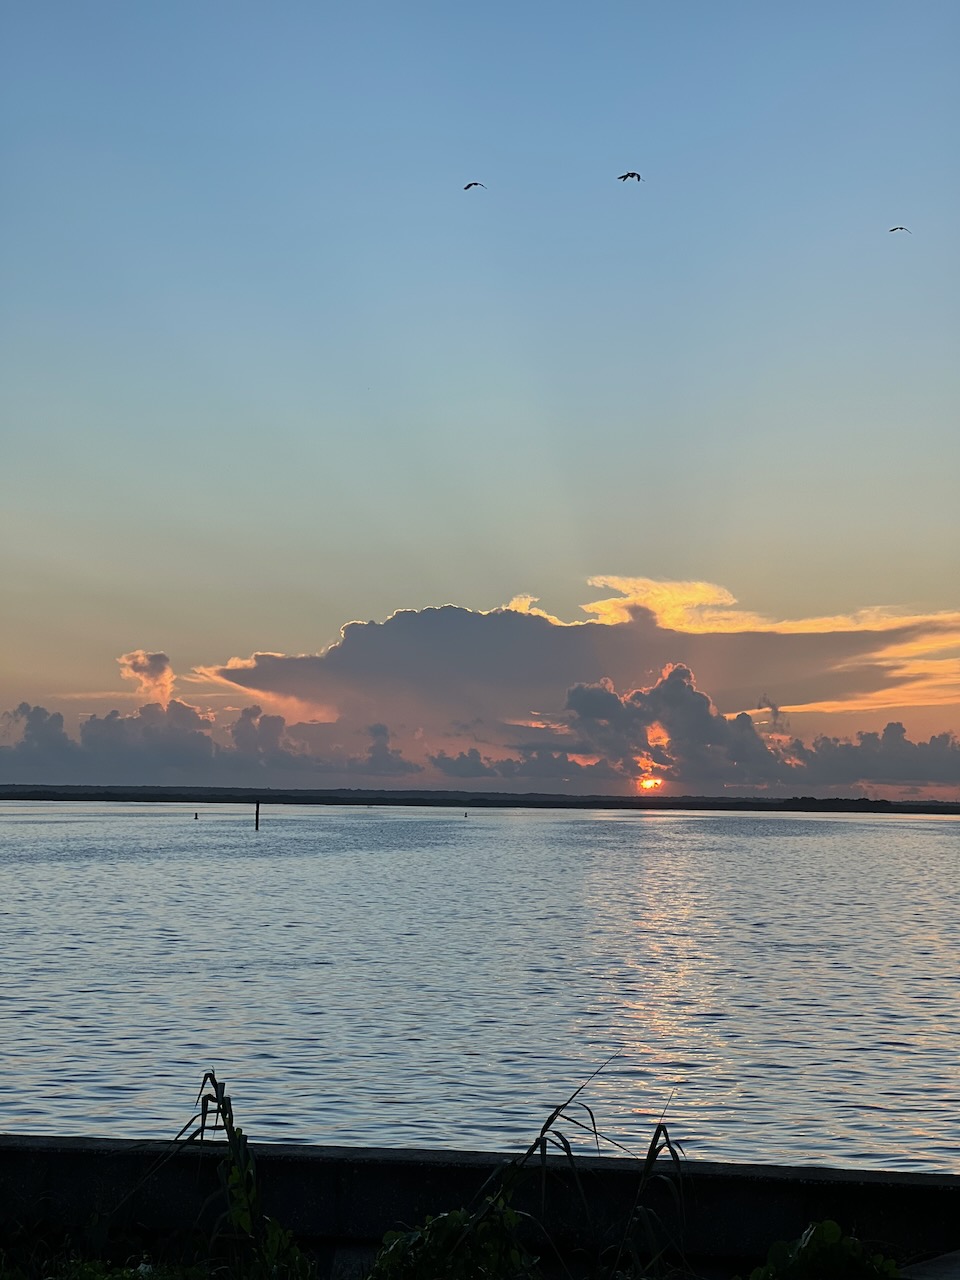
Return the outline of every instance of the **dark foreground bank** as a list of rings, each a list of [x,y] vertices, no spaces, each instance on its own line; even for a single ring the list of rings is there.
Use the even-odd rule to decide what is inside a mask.
[[[593,809],[634,811],[683,810],[777,813],[827,813],[930,815],[960,815],[960,802],[917,801],[901,802],[874,799],[797,797],[778,799],[759,797],[675,797],[573,796],[545,793],[483,793],[464,791],[396,791],[345,789],[329,790],[121,786],[58,786],[17,784],[0,786],[0,801],[73,801],[206,804],[367,805],[418,807],[451,807],[465,810],[506,809]]]
[[[706,1276],[748,1275],[775,1239],[794,1240],[813,1222],[831,1218],[870,1247],[906,1265],[960,1248],[960,1176],[690,1162],[678,1170],[667,1160],[643,1190],[643,1201],[674,1256],[692,1274]],[[33,1230],[38,1236],[62,1231],[76,1240],[91,1235],[129,1255],[145,1248],[154,1258],[173,1257],[198,1235],[211,1230],[224,1211],[218,1174],[227,1144],[207,1141],[174,1147],[167,1142],[0,1136],[0,1232]],[[321,1276],[358,1275],[370,1262],[385,1232],[470,1204],[488,1179],[503,1169],[509,1158],[497,1154],[253,1144],[264,1212],[276,1218],[317,1261]],[[576,1157],[575,1168],[562,1156],[551,1156],[526,1168],[512,1200],[553,1243],[561,1260],[618,1233],[636,1208],[641,1162],[621,1158]]]

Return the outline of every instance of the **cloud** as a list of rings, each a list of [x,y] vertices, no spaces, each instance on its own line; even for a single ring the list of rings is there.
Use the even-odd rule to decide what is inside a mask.
[[[609,681],[571,686],[567,693],[565,717],[542,735],[548,742],[516,742],[501,751],[426,752],[422,762],[406,757],[383,722],[365,727],[366,750],[351,752],[339,744],[311,750],[304,746],[313,725],[287,726],[282,716],[265,715],[256,704],[242,709],[220,742],[212,718],[179,701],[147,704],[128,716],[116,711],[84,721],[78,743],[66,734],[60,714],[24,704],[1,716],[5,737],[16,740],[0,747],[0,782],[43,784],[325,787],[368,785],[375,779],[388,788],[410,784],[428,788],[453,779],[501,790],[569,790],[585,793],[630,793],[641,779],[660,778],[674,793],[693,794],[759,790],[785,794],[851,793],[866,785],[917,789],[960,785],[960,743],[953,734],[932,735],[928,742],[911,742],[902,724],[891,722],[882,733],[859,733],[855,742],[821,736],[810,746],[778,735],[764,740],[747,713],[725,718],[697,686],[692,672],[680,664],[667,668],[652,686],[618,693]]]
[[[176,678],[167,655],[161,652],[149,653],[140,648],[122,655],[117,659],[123,678],[138,682],[137,695],[156,700],[162,707],[166,707],[172,697]]]
[[[594,685],[577,684],[568,691],[567,708],[573,713],[572,730],[627,779],[656,776],[688,788],[693,787],[710,792],[733,786],[766,786],[784,781],[790,772],[779,757],[760,737],[750,716],[743,712],[729,719],[719,713],[709,696],[697,689],[692,671],[681,663],[666,667],[654,685],[619,695],[608,680]]]
[[[559,704],[562,691],[575,683],[611,679],[617,688],[638,688],[669,664],[680,663],[694,671],[723,713],[755,709],[760,691],[768,691],[782,713],[903,707],[907,705],[960,705],[960,668],[952,654],[960,644],[960,612],[902,617],[875,609],[836,619],[772,621],[736,609],[729,591],[701,583],[652,583],[644,579],[592,579],[593,584],[619,584],[622,596],[584,606],[594,619],[568,625],[532,608],[531,597],[520,598],[519,607],[480,612],[451,605],[396,613],[384,622],[347,623],[338,642],[320,654],[290,656],[262,653],[199,670],[208,680],[262,696],[297,700],[304,709],[322,708],[327,717],[366,721],[386,704],[393,720],[525,720]]]
[[[890,721],[882,732],[859,732],[856,743],[820,735],[811,746],[777,733],[762,737],[748,714],[722,717],[708,696],[697,689],[692,671],[681,665],[666,668],[654,686],[619,695],[608,681],[570,688],[567,704],[573,715],[571,727],[585,744],[611,763],[624,778],[657,776],[677,785],[673,788],[710,794],[719,789],[772,789],[792,794],[880,785],[910,788],[960,785],[960,742],[951,732],[934,735],[926,742],[911,742],[902,723]]]
[[[442,750],[428,757],[430,764],[445,777],[464,779],[489,778],[497,776],[497,770],[489,759],[483,759],[476,747],[465,751],[461,751],[452,757]]]
[[[377,724],[367,727],[371,742],[364,759],[352,758],[346,764],[346,772],[383,778],[397,778],[409,774],[422,772],[424,766],[404,759],[400,749],[390,747],[390,731],[385,724]]]
[[[581,761],[566,750],[524,744],[515,748],[516,753],[498,758],[482,757],[476,748],[451,756],[442,751],[429,757],[429,763],[444,777],[464,780],[481,778],[506,780],[521,779],[539,779],[559,784],[589,782],[596,786],[620,779],[616,771],[605,761]]]
[[[1,717],[7,745],[0,745],[0,782],[42,784],[229,786],[269,785],[291,787],[349,786],[370,778],[396,779],[423,772],[423,765],[405,758],[401,749],[392,745],[389,727],[378,722],[356,736],[366,740],[365,748],[352,753],[339,745],[324,753],[308,751],[296,731],[289,731],[283,716],[265,715],[257,704],[243,708],[224,732],[219,732],[212,716],[174,698],[167,707],[151,702],[126,715],[117,710],[87,718],[80,726],[79,742],[65,734],[62,715],[25,703]]]
[[[497,775],[503,779],[538,779],[545,782],[573,784],[578,791],[607,790],[607,783],[621,781],[617,772],[606,760],[581,760],[570,752],[539,747],[521,747],[518,756],[509,756],[498,761],[495,767]]]
[[[133,715],[113,711],[84,720],[77,743],[66,734],[60,715],[24,704],[5,718],[7,746],[0,747],[0,779],[13,780],[137,782],[332,787],[371,784],[435,788],[455,779],[478,789],[528,790],[537,778],[543,790],[620,793],[657,776],[670,792],[713,792],[758,789],[815,794],[837,788],[954,786],[958,779],[956,739],[949,733],[913,742],[902,724],[904,705],[960,707],[960,613],[901,616],[877,608],[838,618],[774,620],[741,609],[727,589],[702,582],[666,583],[636,578],[597,578],[590,581],[619,593],[584,606],[588,619],[570,623],[551,617],[531,595],[485,613],[451,605],[396,613],[383,622],[349,622],[336,643],[318,654],[259,653],[193,672],[194,689],[207,680],[241,700],[241,709],[215,717],[171,695],[176,678],[167,654],[134,650],[118,659],[124,679],[136,681],[146,700]],[[886,707],[899,712],[881,735],[878,718],[850,739],[829,732],[831,714],[868,708],[874,717]],[[787,715],[822,718],[806,741],[788,731]]]
[[[782,716],[780,707],[766,693],[762,693],[757,703],[757,710],[769,710],[771,714],[770,725],[770,731],[774,733],[780,732],[787,727],[788,721]]]
[[[811,786],[842,786],[855,783],[920,788],[943,783],[954,789],[960,784],[960,742],[953,733],[933,734],[927,742],[910,742],[902,722],[889,722],[881,732],[859,732],[855,743],[825,736],[818,736],[809,748],[796,739],[789,744],[789,752],[799,763]]]
[[[66,734],[62,713],[51,713],[42,707],[22,703],[17,707],[0,715],[0,729],[5,740],[12,740],[13,745],[0,746],[0,759],[15,757],[26,771],[68,767],[78,758],[79,746]]]
[[[229,731],[234,747],[238,754],[248,758],[262,758],[271,756],[283,750],[282,742],[285,723],[283,716],[273,715],[264,715],[259,705],[253,705],[242,709],[238,718],[230,727]]]
[[[904,616],[877,608],[833,618],[777,620],[743,610],[727,589],[703,582],[668,583],[636,578],[594,578],[591,583],[620,593],[583,606],[588,620],[570,623],[551,617],[531,595],[517,597],[509,606],[484,612],[452,606],[400,611],[382,622],[347,623],[337,643],[317,655],[258,654],[199,672],[222,688],[239,689],[305,716],[319,713],[345,731],[384,717],[398,727],[405,757],[423,763],[426,780],[460,779],[471,787],[519,786],[522,777],[554,778],[557,789],[621,791],[660,768],[668,789],[715,791],[738,787],[830,789],[830,769],[824,760],[803,778],[798,763],[809,758],[785,742],[791,721],[801,718],[812,735],[829,737],[830,715],[869,713],[876,724],[886,709],[903,719],[905,706],[949,707],[960,712],[960,612]],[[619,691],[632,696],[607,722],[589,704]],[[834,765],[855,786],[843,753],[834,753]],[[758,728],[752,722],[758,708],[771,713]],[[676,669],[678,674],[661,683],[661,673]]]
[[[763,625],[763,619],[758,615],[732,609],[737,602],[731,592],[722,586],[700,581],[659,581],[650,579],[613,576],[595,576],[588,579],[588,586],[611,588],[618,595],[582,606],[584,612],[610,624],[628,622],[641,610],[651,613],[662,627],[693,632],[739,631],[753,629]]]
[[[114,710],[104,716],[91,716],[80,725],[80,744],[88,761],[96,760],[100,766],[108,768],[116,775],[133,771],[138,777],[180,775],[187,777],[195,770],[198,776],[204,775],[214,755],[215,745],[210,735],[210,721],[195,708],[177,700],[165,706],[158,702],[144,705],[130,716]]]

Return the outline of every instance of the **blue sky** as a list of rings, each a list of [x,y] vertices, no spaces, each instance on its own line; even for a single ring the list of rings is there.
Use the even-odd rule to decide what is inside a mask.
[[[484,4],[12,3],[5,6],[1,100],[4,183],[2,282],[3,577],[7,592],[3,706],[117,687],[116,656],[139,647],[170,652],[179,671],[266,651],[314,653],[335,641],[344,622],[450,603],[484,611],[529,593],[567,622],[598,594],[585,584],[595,575],[721,584],[747,609],[776,620],[853,614],[871,606],[916,615],[958,608],[958,53],[960,10],[952,3]],[[646,182],[616,182],[630,168]]]

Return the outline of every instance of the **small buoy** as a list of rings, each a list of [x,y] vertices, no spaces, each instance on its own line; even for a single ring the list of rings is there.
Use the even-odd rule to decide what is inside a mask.
[[[198,812],[195,812],[194,816],[194,820],[197,820],[199,815],[198,816]]]

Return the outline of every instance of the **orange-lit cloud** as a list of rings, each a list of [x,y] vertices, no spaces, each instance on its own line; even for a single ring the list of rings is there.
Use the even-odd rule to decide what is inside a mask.
[[[244,672],[257,670],[258,662],[268,662],[274,659],[282,662],[289,661],[288,656],[278,653],[259,653],[250,658],[231,657],[223,667],[199,666],[181,680],[199,689],[219,691],[222,697],[227,690],[235,698],[239,688],[248,687],[244,678]],[[338,712],[335,706],[312,699],[305,699],[295,694],[264,688],[257,691],[262,701],[268,702],[271,713],[281,714],[288,718],[296,718],[308,711],[311,720],[319,722],[335,722],[338,718]]]
[[[600,621],[612,625],[630,622],[638,608],[651,612],[660,627],[695,632],[744,630],[755,627],[760,620],[758,616],[732,610],[737,600],[727,589],[710,583],[695,581],[660,581],[651,579],[614,576],[595,576],[588,579],[588,586],[612,588],[618,595],[581,606],[585,612]]]
[[[137,695],[157,702],[165,708],[172,698],[175,682],[175,676],[168,657],[164,652],[147,653],[143,648],[122,655],[116,659],[121,669],[121,676],[126,679],[138,682]]]
[[[614,576],[595,576],[587,580],[589,585],[614,589],[619,595],[581,606],[585,612],[609,624],[628,622],[640,610],[653,614],[659,627],[698,634],[723,634],[753,632],[775,632],[783,634],[820,634],[834,632],[865,631],[880,634],[890,631],[899,637],[904,624],[929,625],[930,631],[894,641],[891,647],[903,655],[941,650],[949,644],[960,648],[960,611],[912,614],[888,607],[874,606],[847,614],[795,619],[774,619],[753,611],[738,609],[736,597],[724,587],[700,581],[660,581],[651,579]]]

